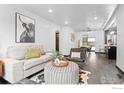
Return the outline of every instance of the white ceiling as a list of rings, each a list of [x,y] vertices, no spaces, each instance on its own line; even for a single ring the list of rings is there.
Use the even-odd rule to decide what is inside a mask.
[[[73,28],[77,31],[79,31],[84,30],[88,28],[93,30],[94,29],[102,29],[107,20],[109,19],[117,5],[113,4],[31,4],[33,5],[27,4],[29,5],[25,4],[27,5],[18,5],[18,6],[38,15],[46,19],[62,26],[66,25],[65,24],[65,21],[68,21],[68,23],[67,25],[72,27]],[[51,13],[49,13],[48,10],[51,9],[54,11]],[[97,17],[97,20],[94,20],[94,17]]]

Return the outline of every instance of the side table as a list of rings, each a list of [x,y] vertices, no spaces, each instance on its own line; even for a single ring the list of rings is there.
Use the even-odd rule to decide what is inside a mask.
[[[1,61],[0,59],[0,77],[2,77],[4,72],[3,63],[2,59]]]

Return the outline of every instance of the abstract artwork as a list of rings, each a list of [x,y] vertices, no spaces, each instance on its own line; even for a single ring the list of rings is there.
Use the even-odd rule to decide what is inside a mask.
[[[15,28],[16,31],[15,36],[15,41],[18,43],[34,43],[35,41],[35,20],[26,16],[23,15],[19,13],[16,13],[16,19],[15,26],[16,30]]]
[[[76,41],[75,40],[75,36],[74,32],[72,32],[70,33],[71,41],[72,42]]]

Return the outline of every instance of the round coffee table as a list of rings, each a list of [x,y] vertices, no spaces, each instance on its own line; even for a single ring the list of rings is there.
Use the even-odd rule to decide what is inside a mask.
[[[59,67],[53,66],[51,62],[50,62],[45,65],[44,72],[45,80],[45,84],[78,84],[79,80],[79,68],[77,64],[70,61],[69,62],[68,66],[64,67]]]

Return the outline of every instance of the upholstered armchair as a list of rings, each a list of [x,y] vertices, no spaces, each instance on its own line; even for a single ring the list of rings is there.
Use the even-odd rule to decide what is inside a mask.
[[[86,58],[86,56],[87,48],[83,47],[79,48],[71,48],[70,52],[70,56],[66,58],[69,59],[67,60],[80,62],[85,62]]]

